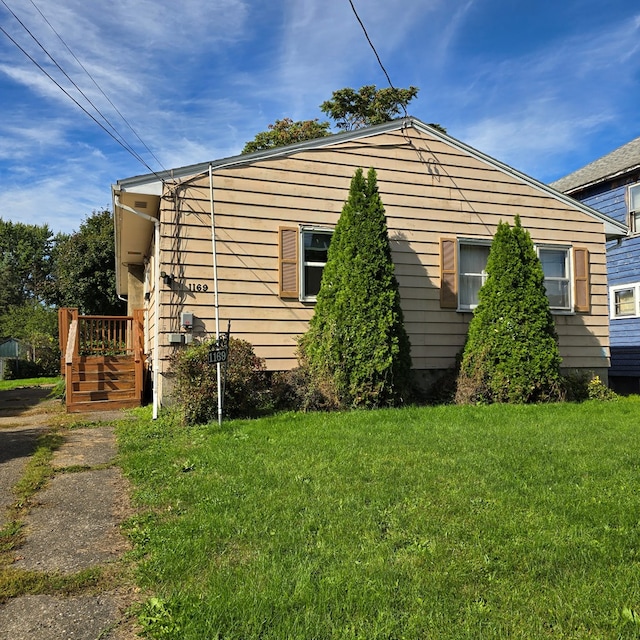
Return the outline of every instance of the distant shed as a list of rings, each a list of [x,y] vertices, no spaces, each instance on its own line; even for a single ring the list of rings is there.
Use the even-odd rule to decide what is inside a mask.
[[[8,361],[11,360],[28,359],[29,355],[29,349],[28,345],[20,340],[13,338],[0,339],[0,380],[4,380]]]

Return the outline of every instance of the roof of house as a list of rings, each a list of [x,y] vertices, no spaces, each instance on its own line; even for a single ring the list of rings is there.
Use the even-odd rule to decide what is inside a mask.
[[[565,193],[571,193],[583,188],[602,182],[610,180],[629,172],[640,168],[640,136],[630,142],[570,174],[550,184],[553,188]]]
[[[319,148],[371,136],[380,133],[413,127],[427,133],[480,160],[572,206],[580,209],[589,215],[602,221],[605,225],[607,235],[627,235],[625,225],[569,197],[554,184],[548,185],[539,181],[413,117],[406,117],[378,125],[276,148],[190,165],[161,172],[136,176],[118,181],[112,188],[114,194],[129,191],[137,193],[162,196],[162,181],[178,179],[204,174],[213,169],[251,164],[269,158],[287,156],[302,150]],[[640,163],[640,137],[636,141],[636,156]]]
[[[248,165],[272,158],[286,157],[301,151],[326,147],[345,142],[351,142],[382,133],[407,129],[412,127],[444,142],[449,145],[562,202],[602,222],[607,239],[627,236],[627,226],[592,208],[480,151],[412,117],[406,117],[378,125],[276,148],[195,164],[160,172],[136,176],[120,180],[112,186],[113,208],[115,221],[116,259],[116,276],[118,292],[126,290],[126,272],[120,268],[126,255],[133,265],[137,259],[141,264],[143,254],[148,243],[147,238],[158,216],[157,208],[162,195],[164,182],[190,178],[223,168]],[[127,225],[119,219],[127,213]]]

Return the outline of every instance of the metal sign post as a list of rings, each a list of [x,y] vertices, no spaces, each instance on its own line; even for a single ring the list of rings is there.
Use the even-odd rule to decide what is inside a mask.
[[[230,336],[230,321],[228,321],[228,327],[226,333],[220,334],[214,342],[208,353],[208,362],[210,365],[215,364],[217,367],[218,389],[218,421],[221,425],[226,377],[226,373],[229,350]],[[222,365],[224,365],[224,379],[222,376]]]

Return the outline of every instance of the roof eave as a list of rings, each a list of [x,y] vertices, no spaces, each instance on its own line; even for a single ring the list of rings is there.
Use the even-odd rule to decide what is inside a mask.
[[[483,162],[487,163],[574,208],[579,209],[588,215],[603,222],[607,239],[614,239],[625,237],[628,233],[627,226],[575,200],[569,196],[466,144],[435,128],[430,126],[411,116],[353,131],[339,133],[312,140],[272,149],[234,156],[218,160],[195,164],[163,172],[138,176],[118,181],[117,187],[126,190],[137,191],[141,189],[154,190],[162,187],[162,182],[178,180],[208,172],[210,168],[214,170],[222,168],[247,165],[268,159],[283,157],[309,149],[315,149],[351,141],[390,131],[394,131],[412,126],[419,130],[439,139],[447,144],[451,145]]]
[[[563,193],[570,194],[574,194],[598,185],[615,180],[623,176],[640,171],[640,163],[611,174],[606,175],[585,183],[577,185],[563,191]]]

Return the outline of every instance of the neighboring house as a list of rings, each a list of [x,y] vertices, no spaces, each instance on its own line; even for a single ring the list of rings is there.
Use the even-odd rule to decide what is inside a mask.
[[[28,345],[20,340],[13,338],[0,339],[0,380],[4,380],[7,373],[8,364],[10,360],[25,360],[29,358],[30,352]]]
[[[411,342],[413,368],[426,384],[453,364],[462,346],[484,277],[490,243],[500,220],[512,223],[516,214],[531,234],[542,262],[565,368],[592,371],[607,379],[609,347],[605,240],[625,237],[627,227],[417,120],[409,118],[290,146],[121,180],[113,187],[118,294],[128,297],[129,311],[145,309],[145,350],[150,358],[159,402],[170,387],[170,355],[194,338],[215,337],[216,323],[223,332],[230,320],[232,336],[249,340],[270,371],[295,368],[297,338],[305,332],[311,318],[330,239],[348,193],[351,178],[358,167],[376,169],[380,194],[384,205],[406,326]]]
[[[611,352],[610,385],[618,391],[628,393],[640,393],[640,137],[636,139],[573,173],[555,182],[551,186],[629,227],[629,236],[607,244],[607,260]]]

